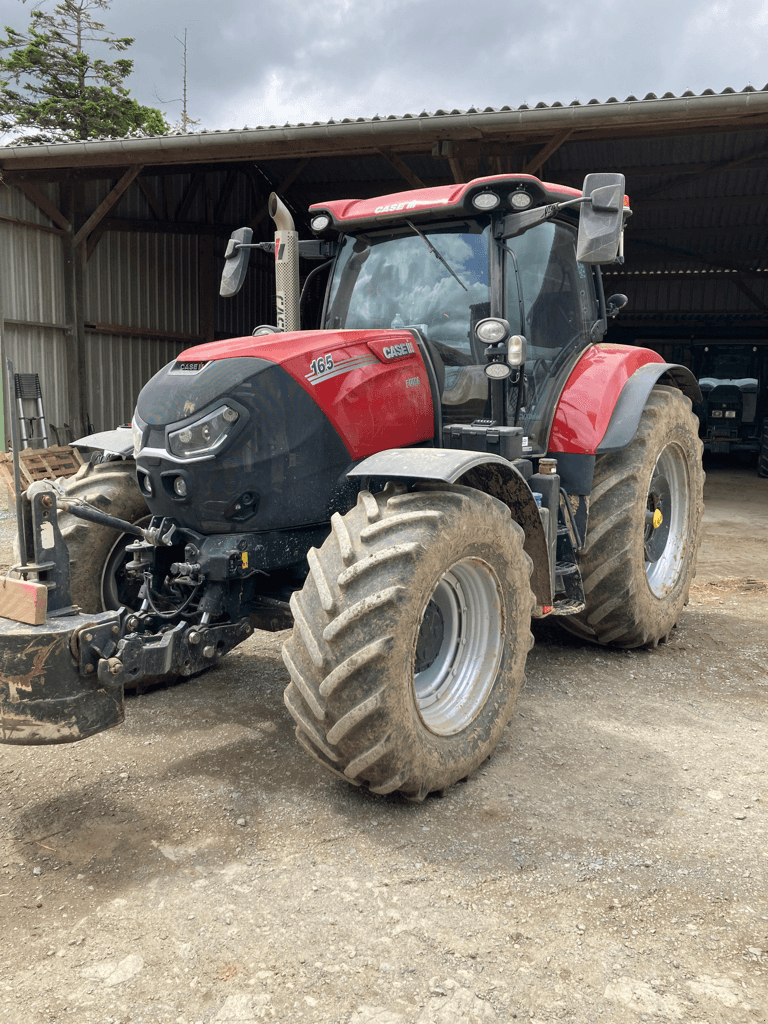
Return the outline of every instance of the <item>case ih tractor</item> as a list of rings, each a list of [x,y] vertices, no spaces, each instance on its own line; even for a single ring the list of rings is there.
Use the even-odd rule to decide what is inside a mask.
[[[608,320],[626,301],[623,296],[604,297],[599,265],[617,261],[628,207],[621,174],[592,174],[580,192],[523,175],[503,175],[372,199],[332,202],[311,207],[312,240],[299,241],[288,212],[274,195],[275,243],[252,243],[249,229],[236,231],[228,246],[221,294],[234,294],[243,283],[252,246],[275,251],[278,321],[245,337],[190,348],[152,378],[139,395],[132,427],[135,462],[106,459],[85,468],[62,493],[45,483],[27,490],[24,507],[26,565],[16,571],[48,598],[48,618],[36,626],[7,622],[0,633],[0,727],[5,743],[51,743],[77,740],[122,721],[124,688],[150,678],[195,674],[214,663],[256,628],[293,628],[283,652],[291,680],[284,695],[300,744],[326,768],[352,783],[418,800],[467,776],[490,755],[510,719],[532,642],[531,617],[552,617],[577,637],[625,648],[658,645],[681,616],[695,566],[702,506],[701,442],[690,402],[701,398],[691,372],[645,349],[602,343]],[[299,257],[322,260],[328,277],[320,330],[300,330]]]

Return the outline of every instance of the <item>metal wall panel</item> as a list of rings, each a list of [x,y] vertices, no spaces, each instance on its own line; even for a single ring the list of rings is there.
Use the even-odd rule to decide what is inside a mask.
[[[160,341],[123,336],[86,333],[86,350],[88,413],[95,430],[106,430],[130,421],[138,394],[144,384],[164,365],[175,358],[188,344],[182,342]]]
[[[3,381],[6,382],[5,359],[10,357],[17,373],[38,373],[47,423],[61,427],[70,421],[70,413],[67,398],[67,365],[66,334],[60,330],[12,325],[5,322],[2,334]],[[6,437],[10,437],[10,414],[15,415],[16,410],[7,408],[8,394],[7,386],[2,395],[6,413]],[[35,415],[33,403],[25,403],[25,415]],[[49,443],[55,443],[55,437],[49,432]],[[39,435],[39,430],[34,430],[35,436]]]
[[[87,264],[85,286],[85,322],[96,322],[193,334],[198,332],[198,276],[197,237],[190,235],[107,232],[100,240]]]
[[[67,399],[67,341],[63,265],[62,235],[0,220],[0,310],[4,424],[5,436],[10,437],[10,415],[15,415],[15,407],[9,408],[5,360],[10,357],[17,373],[35,373],[39,375],[46,419],[59,427],[71,419]],[[0,214],[49,227],[51,221],[22,193],[14,188],[0,188]],[[47,185],[40,188],[53,202],[57,202],[57,185]],[[33,406],[28,403],[24,410],[33,415]]]

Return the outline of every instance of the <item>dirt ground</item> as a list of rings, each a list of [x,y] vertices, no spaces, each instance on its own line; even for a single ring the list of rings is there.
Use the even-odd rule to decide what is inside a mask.
[[[752,468],[707,467],[705,533],[692,600],[670,642],[654,651],[618,652],[590,647],[541,624],[517,713],[494,757],[470,780],[419,806],[353,789],[324,774],[295,743],[281,694],[288,678],[280,657],[281,635],[258,634],[210,673],[190,682],[129,699],[124,727],[60,749],[0,747],[0,1022],[113,1024],[278,1021],[317,1024],[492,1024],[498,1020],[741,1023],[768,1020],[768,770],[768,480],[758,480]],[[12,519],[5,520],[0,561],[8,561]]]

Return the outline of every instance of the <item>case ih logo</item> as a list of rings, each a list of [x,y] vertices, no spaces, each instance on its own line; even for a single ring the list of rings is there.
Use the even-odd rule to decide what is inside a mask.
[[[430,200],[413,200],[405,202],[395,203],[379,206],[374,209],[374,214],[379,214],[393,212],[398,212],[404,210],[411,210],[419,207],[445,205],[448,203],[448,199],[434,199]]]
[[[394,359],[416,353],[412,342],[405,342],[391,346],[383,347],[383,354],[387,360]]]

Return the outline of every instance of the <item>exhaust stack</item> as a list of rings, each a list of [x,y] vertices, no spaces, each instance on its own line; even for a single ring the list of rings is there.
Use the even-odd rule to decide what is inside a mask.
[[[277,194],[272,193],[269,198],[268,211],[275,223],[276,229],[274,236],[275,248],[276,302],[277,309],[276,326],[286,331],[300,331],[299,247],[298,236],[292,216]]]

